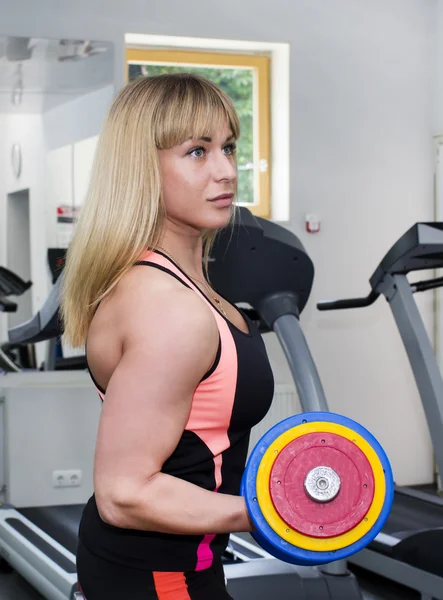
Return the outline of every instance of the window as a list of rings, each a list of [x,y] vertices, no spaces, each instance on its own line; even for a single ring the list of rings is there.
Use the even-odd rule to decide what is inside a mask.
[[[270,97],[269,80],[270,62],[268,57],[263,56],[175,50],[139,49],[130,49],[126,52],[128,80],[140,76],[179,72],[194,72],[211,79],[230,96],[238,112],[241,124],[241,137],[238,143],[238,167],[239,171],[238,192],[238,204],[247,206],[255,215],[266,218],[270,218]]]

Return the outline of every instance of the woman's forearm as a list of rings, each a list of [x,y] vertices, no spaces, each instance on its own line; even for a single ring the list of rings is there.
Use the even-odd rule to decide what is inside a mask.
[[[183,480],[160,472],[136,492],[128,493],[132,486],[126,485],[126,494],[96,494],[98,509],[103,520],[119,528],[153,531],[165,533],[197,535],[227,533],[253,530],[253,526],[248,514],[244,498],[237,496],[215,493]]]

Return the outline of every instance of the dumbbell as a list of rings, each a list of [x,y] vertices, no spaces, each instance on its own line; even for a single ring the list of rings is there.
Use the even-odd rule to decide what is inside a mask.
[[[310,412],[290,417],[280,422],[263,435],[250,454],[241,483],[241,493],[245,498],[249,513],[256,529],[251,535],[270,554],[287,562],[300,565],[321,565],[346,558],[367,546],[381,530],[391,510],[394,492],[392,469],[382,446],[370,432],[352,419],[330,412]]]

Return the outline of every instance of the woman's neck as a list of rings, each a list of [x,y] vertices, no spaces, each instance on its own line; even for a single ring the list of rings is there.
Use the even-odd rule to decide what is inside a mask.
[[[203,271],[202,262],[203,244],[202,237],[180,237],[169,235],[164,235],[160,240],[158,249],[168,255],[190,276],[199,279],[204,278]]]

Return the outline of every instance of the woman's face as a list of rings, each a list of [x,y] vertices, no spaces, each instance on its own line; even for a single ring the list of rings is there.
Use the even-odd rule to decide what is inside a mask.
[[[216,229],[226,226],[230,219],[232,204],[237,185],[237,169],[235,157],[235,141],[230,128],[228,124],[220,131],[214,131],[210,137],[198,139],[187,139],[183,143],[166,150],[159,150],[159,156],[162,179],[163,199],[168,220],[201,231],[207,229]]]

